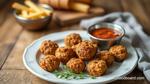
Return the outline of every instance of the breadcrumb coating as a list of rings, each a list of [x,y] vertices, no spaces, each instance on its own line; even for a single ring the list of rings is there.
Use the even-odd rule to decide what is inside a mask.
[[[55,55],[63,64],[66,64],[71,58],[75,57],[76,54],[75,53],[72,48],[68,47],[61,47],[57,49]]]
[[[43,41],[40,47],[41,54],[42,53],[45,55],[55,55],[55,52],[58,47],[58,44],[50,40],[47,40]]]
[[[47,55],[45,56],[41,59],[39,65],[40,63],[40,67],[47,71],[52,72],[57,69],[59,68],[60,62],[58,58],[53,55]]]
[[[102,75],[106,72],[107,68],[106,62],[103,60],[96,60],[98,59],[90,61],[87,65],[87,71],[89,75],[97,77]]]
[[[116,61],[122,61],[126,59],[128,54],[127,51],[126,47],[122,45],[114,45],[116,46],[112,46],[109,50],[110,54],[111,52],[115,58]]]
[[[79,34],[75,33],[72,33],[68,35],[64,38],[64,42],[66,46],[71,47],[81,42],[82,40]]]
[[[74,48],[77,55],[80,59],[85,60],[91,60],[94,56],[96,53],[97,49],[97,45],[95,44],[91,41],[82,41],[82,42],[75,46],[75,48]]]
[[[66,63],[68,64],[66,64],[68,68],[72,70],[72,71],[76,73],[80,73],[84,71],[85,67],[85,65],[83,61],[81,59],[77,58],[72,58]]]
[[[114,57],[109,51],[105,50],[104,51],[100,51],[98,54],[99,59],[102,60],[106,61],[107,66],[108,66],[112,65],[114,61]]]

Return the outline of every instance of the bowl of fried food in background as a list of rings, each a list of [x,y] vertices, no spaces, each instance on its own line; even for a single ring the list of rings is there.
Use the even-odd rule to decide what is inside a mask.
[[[44,4],[36,4],[33,2],[28,0],[24,2],[25,5],[20,4],[15,2],[12,6],[15,10],[14,10],[13,14],[16,20],[19,24],[23,26],[23,28],[27,29],[28,30],[39,30],[45,28],[46,28],[46,27],[50,22],[52,17],[53,9],[53,8],[48,5]]]

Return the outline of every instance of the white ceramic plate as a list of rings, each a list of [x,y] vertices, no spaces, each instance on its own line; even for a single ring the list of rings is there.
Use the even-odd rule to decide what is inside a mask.
[[[96,83],[108,83],[118,79],[119,78],[125,76],[131,72],[132,72],[135,67],[137,64],[138,57],[137,56],[135,49],[125,40],[122,41],[121,44],[125,45],[127,48],[129,54],[127,59],[122,62],[118,63],[116,62],[107,70],[106,74],[100,77],[98,77],[95,79],[88,78],[86,79],[75,80],[70,80],[60,79],[58,78],[53,74],[44,70],[41,68],[40,67],[38,63],[39,57],[39,47],[41,43],[45,40],[51,40],[56,42],[61,46],[63,46],[64,43],[63,42],[64,37],[70,33],[79,33],[83,39],[89,39],[87,34],[86,31],[80,31],[74,30],[76,31],[68,31],[56,33],[50,34],[43,37],[35,41],[26,48],[23,55],[23,61],[25,66],[30,72],[39,77],[42,79],[52,82],[57,83],[69,83],[74,84],[87,83],[91,84]]]

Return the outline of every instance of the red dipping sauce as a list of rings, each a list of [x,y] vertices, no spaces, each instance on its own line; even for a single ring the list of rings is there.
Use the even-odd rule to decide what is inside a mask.
[[[122,34],[118,31],[110,28],[100,28],[93,30],[91,33],[93,36],[101,39],[113,39],[121,35]]]

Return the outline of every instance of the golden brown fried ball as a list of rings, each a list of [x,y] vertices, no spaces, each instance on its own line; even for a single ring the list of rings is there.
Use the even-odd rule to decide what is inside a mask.
[[[112,53],[116,61],[122,61],[127,58],[127,53],[128,55],[127,50],[125,47],[126,46],[120,45],[114,45],[116,46],[112,46],[109,50],[110,53]]]
[[[89,60],[93,58],[96,53],[97,49],[97,45],[91,41],[82,41],[82,42],[76,45],[74,49],[78,57],[83,60]]]
[[[55,55],[55,52],[58,47],[58,44],[50,40],[47,40],[43,41],[40,47],[41,54],[42,53],[45,55]]]
[[[82,40],[79,34],[75,33],[70,33],[72,34],[67,35],[64,40],[66,46],[71,47],[74,45],[75,45],[81,42]]]
[[[55,55],[58,59],[59,58],[60,61],[64,64],[66,64],[71,58],[75,57],[76,54],[75,53],[72,48],[66,47],[61,47],[57,49],[55,53]]]
[[[66,64],[69,69],[70,69],[75,73],[79,73],[83,72],[85,68],[85,64],[84,63],[81,59],[77,58],[72,58],[66,63],[68,64]]]
[[[114,57],[109,51],[105,50],[104,51],[100,51],[98,54],[98,58],[99,56],[100,60],[102,60],[106,61],[107,66],[111,66],[109,65],[113,64],[114,60]]]
[[[107,65],[105,61],[103,60],[94,60],[90,61],[87,65],[87,71],[89,75],[97,77],[102,75],[106,72],[107,68]]]
[[[45,56],[41,59],[39,65],[40,63],[40,67],[47,71],[52,72],[57,69],[59,68],[59,66],[60,62],[58,58],[53,55],[47,55]]]

